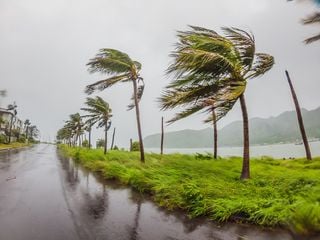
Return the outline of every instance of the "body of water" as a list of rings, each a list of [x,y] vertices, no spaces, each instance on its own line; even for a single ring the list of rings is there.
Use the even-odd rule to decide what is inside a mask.
[[[268,156],[276,158],[290,158],[290,157],[294,158],[305,157],[305,152],[304,145],[286,144],[276,144],[272,145],[252,146],[250,148],[250,156],[255,157]],[[187,154],[213,152],[213,148],[165,148],[163,153],[185,153]],[[242,156],[243,151],[243,147],[218,147],[218,155],[223,157],[236,156]],[[313,156],[320,156],[320,141],[315,142],[309,142],[311,150]],[[150,152],[160,153],[160,148],[147,148],[145,151]]]

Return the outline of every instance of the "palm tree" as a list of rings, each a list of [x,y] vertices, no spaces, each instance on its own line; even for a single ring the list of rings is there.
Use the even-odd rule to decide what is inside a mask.
[[[32,141],[35,141],[35,137],[36,139],[39,135],[39,131],[36,125],[32,125],[31,127],[30,125],[30,137]]]
[[[90,94],[97,90],[103,90],[116,84],[120,82],[132,82],[133,86],[133,95],[132,97],[133,103],[128,106],[128,110],[135,108],[136,112],[137,125],[139,138],[140,156],[141,163],[145,161],[143,141],[141,128],[140,117],[139,102],[142,96],[144,88],[144,83],[142,77],[140,76],[141,64],[138,62],[131,59],[127,54],[117,50],[104,48],[99,50],[101,51],[92,59],[88,62],[89,70],[92,73],[99,72],[110,75],[109,77],[103,80],[97,82],[86,87],[86,93]]]
[[[85,122],[85,129],[88,133],[88,147],[90,150],[91,146],[91,137],[92,127],[93,125],[91,121],[89,120]]]
[[[188,108],[177,114],[178,118],[185,115],[190,115],[194,113],[207,108],[207,112],[214,110],[215,118],[211,121],[217,121],[228,113],[239,98],[241,107],[243,120],[243,138],[244,146],[241,179],[246,179],[250,178],[249,156],[249,127],[247,109],[244,94],[248,80],[262,75],[271,69],[274,63],[273,57],[264,53],[256,53],[255,42],[253,35],[236,28],[222,28],[224,35],[221,35],[214,31],[204,28],[191,26],[191,30],[178,33],[179,41],[171,55],[174,60],[168,69],[168,74],[174,74],[174,78],[171,84],[168,86],[169,90],[164,94],[180,93],[181,95],[172,96],[173,100],[170,106],[170,102],[163,104],[163,108],[170,108],[178,106],[183,106]]]
[[[97,123],[98,124],[98,128],[103,127],[104,127],[105,135],[104,154],[106,154],[107,150],[107,133],[111,126],[111,120],[110,120],[112,116],[111,112],[112,112],[111,108],[110,108],[108,103],[98,96],[94,97],[96,98],[92,98],[88,97],[85,103],[87,106],[86,108],[82,108],[80,109],[89,113],[88,115],[84,115],[83,118],[88,118],[87,122],[90,122],[92,126]]]
[[[312,160],[312,158],[310,149],[307,137],[304,126],[303,119],[300,107],[297,96],[294,89],[291,79],[289,75],[288,71],[285,71],[286,76],[290,87],[291,92],[295,106],[298,120],[300,130],[306,153],[306,157],[308,160]]]
[[[213,146],[214,159],[217,159],[217,125],[216,116],[213,99],[208,98],[211,93],[213,89],[217,89],[217,86],[213,85],[207,86],[209,85],[203,86],[199,85],[191,86],[179,86],[174,83],[167,87],[168,90],[163,93],[160,99],[161,107],[162,111],[163,110],[180,106],[187,106],[187,109],[179,113],[173,118],[166,123],[172,123],[176,121],[187,117],[200,111],[207,113],[209,113],[209,117],[204,121],[205,123],[212,122],[213,126],[213,137],[214,141]],[[204,78],[200,81],[210,81],[210,79]],[[179,79],[179,81],[185,82],[186,80]],[[193,74],[192,78],[194,79],[197,77]],[[192,106],[188,106],[189,104]]]
[[[84,130],[84,124],[82,121],[82,119],[79,113],[74,113],[76,114],[72,114],[69,116],[70,118],[66,123],[65,127],[70,129],[72,131],[72,135],[74,138],[74,145],[76,145],[78,143],[79,146],[81,146],[81,140],[80,136],[83,134]]]
[[[8,105],[6,110],[10,113],[11,117],[9,129],[9,135],[8,142],[10,145],[11,141],[12,133],[12,129],[17,113],[17,109],[16,111],[17,105],[14,103]]]
[[[29,119],[26,119],[24,123],[25,133],[25,137],[27,142],[28,140],[29,135],[28,137],[29,127],[31,124],[31,123]]]
[[[59,130],[58,130],[56,138],[59,141],[61,141],[70,146],[71,146],[71,140],[73,136],[72,135],[72,129],[67,126],[69,125],[64,125],[64,127]]]

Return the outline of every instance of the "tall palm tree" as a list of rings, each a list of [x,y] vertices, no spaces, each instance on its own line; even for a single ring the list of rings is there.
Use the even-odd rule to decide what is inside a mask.
[[[32,125],[31,127],[30,125],[30,137],[33,142],[37,137],[38,137],[40,132],[37,127],[36,125]]]
[[[246,179],[250,178],[249,156],[249,129],[248,116],[244,93],[248,79],[255,78],[265,73],[271,69],[274,63],[273,57],[264,53],[256,53],[254,36],[238,28],[222,28],[223,36],[214,31],[204,28],[191,26],[191,30],[178,33],[179,41],[171,55],[174,60],[168,69],[168,74],[173,74],[174,78],[172,82],[169,86],[169,90],[181,90],[181,94],[191,94],[188,98],[192,101],[181,103],[175,100],[173,102],[173,107],[181,105],[189,108],[179,114],[189,114],[201,110],[205,104],[214,103],[209,109],[214,109],[216,116],[215,122],[227,114],[238,100],[240,100],[243,120],[243,138],[244,146],[241,179]],[[172,108],[170,104],[165,108]]]
[[[139,138],[140,154],[140,159],[143,163],[145,161],[143,141],[142,134],[140,118],[139,102],[142,96],[144,88],[144,83],[142,77],[140,76],[141,64],[138,62],[131,59],[127,54],[117,50],[113,49],[103,48],[105,49],[100,49],[99,53],[92,59],[88,62],[89,70],[92,73],[99,72],[110,75],[109,77],[103,80],[97,82],[86,87],[86,93],[90,94],[97,90],[103,90],[116,84],[120,82],[132,82],[133,86],[133,95],[132,97],[133,103],[128,106],[128,110],[135,108],[136,112],[137,125]]]
[[[12,133],[12,129],[17,113],[17,109],[16,111],[17,106],[14,101],[14,103],[12,104],[10,104],[8,105],[6,110],[10,113],[11,117],[9,129],[9,134],[8,141],[9,145],[11,143]]]
[[[64,125],[63,128],[59,129],[57,133],[56,139],[59,141],[63,141],[62,142],[69,145],[70,147],[72,143],[72,141],[71,140],[73,136],[72,135],[72,129],[67,126],[69,125]]]
[[[306,158],[309,160],[312,160],[312,158],[310,149],[306,133],[305,131],[303,119],[300,107],[297,96],[294,89],[290,76],[287,70],[285,72],[290,88],[293,99],[295,105],[300,131],[304,145],[306,154]]]
[[[106,154],[107,150],[107,133],[111,126],[111,119],[112,115],[111,113],[112,111],[108,103],[98,96],[94,97],[96,98],[92,98],[88,97],[85,103],[88,106],[80,109],[89,113],[89,114],[83,116],[83,118],[88,118],[87,122],[90,122],[92,126],[97,123],[98,124],[98,128],[103,127],[104,127],[105,135],[104,154]]]
[[[25,136],[27,143],[28,141],[28,139],[29,135],[28,137],[29,128],[31,124],[30,120],[28,119],[27,118],[24,122]]]
[[[88,147],[90,150],[91,146],[91,137],[92,127],[93,125],[91,121],[89,120],[85,122],[85,129],[88,133]]]

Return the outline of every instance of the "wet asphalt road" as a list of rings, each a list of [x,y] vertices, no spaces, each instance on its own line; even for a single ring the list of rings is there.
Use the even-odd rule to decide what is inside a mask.
[[[217,240],[246,239],[262,240],[267,239],[293,239],[286,231],[270,231],[252,227],[230,224],[220,227],[204,220],[189,220],[183,213],[171,213],[157,207],[149,200],[137,193],[127,188],[119,186],[115,183],[105,182],[98,179],[90,173],[74,164],[72,160],[60,158],[57,154],[56,147],[51,145],[39,145],[32,148],[14,152],[0,152],[0,240],[39,240],[108,239],[155,240],[159,239],[168,240],[198,240],[213,239]]]

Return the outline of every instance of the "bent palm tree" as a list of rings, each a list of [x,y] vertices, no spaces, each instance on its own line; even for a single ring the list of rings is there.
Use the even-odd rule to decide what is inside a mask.
[[[307,137],[305,129],[302,115],[300,107],[297,96],[295,91],[289,74],[287,70],[285,72],[289,85],[293,99],[295,105],[298,122],[300,131],[304,145],[306,154],[306,158],[309,160],[313,160],[312,159],[310,148]]]
[[[176,121],[187,117],[199,111],[202,111],[210,114],[208,119],[205,120],[205,123],[209,122],[213,122],[213,132],[214,144],[213,148],[214,152],[214,159],[218,158],[217,157],[217,128],[216,115],[213,101],[208,99],[209,95],[206,94],[211,92],[217,86],[202,86],[182,87],[180,86],[178,87],[171,84],[160,98],[161,106],[162,110],[179,106],[187,106],[188,104],[192,104],[191,107],[179,113],[172,119],[167,122],[172,123]]]
[[[217,121],[228,113],[239,98],[241,107],[243,120],[243,138],[244,142],[243,159],[243,163],[241,179],[246,179],[250,177],[249,158],[249,134],[248,117],[244,94],[246,88],[247,80],[257,77],[265,73],[272,68],[274,61],[273,57],[264,53],[256,53],[254,36],[242,30],[235,28],[222,28],[224,36],[212,30],[191,26],[191,30],[178,33],[179,41],[175,50],[171,55],[174,59],[173,63],[168,69],[168,74],[174,74],[174,79],[168,87],[169,91],[165,95],[176,93],[171,96],[171,101],[163,103],[163,109],[179,106],[187,107],[187,109],[179,113],[173,120],[188,116],[201,110],[208,111],[215,110],[216,119],[212,121]]]
[[[79,113],[74,113],[76,114],[72,114],[69,116],[70,118],[66,123],[65,127],[71,130],[72,134],[72,137],[74,137],[74,144],[75,146],[78,142],[79,148],[81,145],[81,140],[80,136],[83,134],[84,130],[84,124],[82,121],[81,117]]]
[[[133,86],[133,95],[132,97],[133,103],[128,106],[128,110],[135,108],[136,112],[137,125],[139,138],[140,154],[140,161],[145,162],[143,141],[141,128],[140,117],[139,102],[142,96],[144,88],[144,83],[139,73],[141,69],[141,64],[138,62],[131,59],[127,54],[117,50],[113,49],[106,49],[101,49],[99,53],[87,64],[91,73],[99,72],[111,75],[109,78],[99,81],[86,87],[86,93],[90,94],[97,90],[103,90],[116,84],[120,82],[132,82]]]
[[[97,122],[99,128],[104,126],[105,132],[104,155],[107,151],[107,132],[110,128],[111,126],[111,122],[110,118],[112,117],[111,111],[112,112],[111,108],[110,108],[108,103],[101,98],[102,97],[96,96],[98,97],[92,98],[88,97],[85,103],[87,106],[86,108],[82,108],[80,109],[89,113],[88,115],[84,115],[83,118],[87,118],[86,124],[87,123],[88,123],[92,126],[96,124]]]

